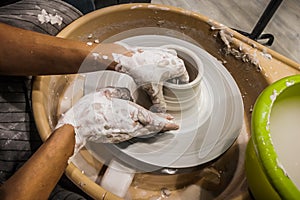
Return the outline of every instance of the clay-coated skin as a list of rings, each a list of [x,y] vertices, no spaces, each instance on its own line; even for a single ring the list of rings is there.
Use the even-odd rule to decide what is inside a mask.
[[[189,76],[185,67],[183,60],[178,57],[176,51],[172,49],[165,48],[159,47],[130,47],[123,43],[119,42],[117,43],[123,46],[130,52],[130,56],[126,55],[113,53],[114,61],[119,64],[116,65],[116,70],[130,75],[134,79],[138,86],[141,86],[148,94],[151,98],[153,105],[151,108],[152,111],[157,112],[166,112],[166,105],[163,94],[162,89],[163,82],[177,77],[180,82],[185,83],[189,83]]]
[[[0,57],[0,75],[30,76],[43,75],[65,74],[92,71],[103,69],[115,70],[116,64],[113,59],[112,53],[125,54],[129,51],[122,46],[117,44],[100,44],[97,49],[97,53],[105,56],[95,60],[94,47],[81,42],[50,36],[17,28],[0,23],[0,36],[1,40]],[[73,155],[75,143],[75,131],[76,133],[76,142],[78,137],[85,138],[92,138],[96,135],[89,136],[90,131],[82,133],[78,132],[78,124],[66,123],[57,128],[46,141],[30,159],[7,181],[0,188],[0,195],[2,199],[47,199],[56,184],[63,173],[68,163],[69,158]],[[110,117],[108,122],[112,122],[113,119],[125,119],[128,121],[121,123],[122,127],[114,127],[117,131],[111,133],[117,138],[118,134],[128,131],[127,137],[119,139],[119,141],[138,135],[143,135],[155,132],[177,129],[179,127],[170,121],[171,117],[168,115],[155,114],[142,108],[130,101],[114,97],[117,92],[113,89],[108,89],[103,91],[99,91],[93,95],[96,101],[86,105],[95,108],[97,114],[102,115],[103,118]],[[104,114],[107,110],[112,108],[116,109],[118,108],[121,113],[117,115],[110,115]],[[86,68],[82,71],[81,64],[86,59],[91,59],[93,64]],[[105,124],[94,125],[96,121],[92,122],[94,130],[104,130]],[[80,116],[84,116],[85,106],[78,106],[81,110]],[[100,135],[101,141],[114,142]],[[93,97],[89,96],[80,100],[83,102]],[[127,107],[129,112],[123,112],[122,106]],[[104,106],[104,111],[96,106]],[[112,127],[117,124],[111,123],[109,125]],[[128,114],[132,114],[130,118],[126,118]],[[82,125],[87,122],[84,121],[80,124]]]
[[[170,114],[153,113],[127,99],[131,99],[130,94],[126,88],[110,88],[102,88],[96,92],[84,96],[70,109],[64,114],[63,114],[58,123],[57,128],[58,128],[66,124],[71,124],[75,129],[76,137],[75,154],[85,145],[86,141],[91,141],[101,143],[117,143],[125,141],[135,137],[148,135],[169,130],[178,129],[178,125],[171,121],[173,118]]]

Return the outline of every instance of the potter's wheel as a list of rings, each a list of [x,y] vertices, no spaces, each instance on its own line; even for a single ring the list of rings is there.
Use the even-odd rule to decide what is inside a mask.
[[[199,165],[209,161],[219,156],[227,150],[233,143],[239,134],[242,127],[243,119],[243,104],[240,92],[233,78],[223,65],[208,53],[199,47],[185,41],[171,37],[156,35],[142,35],[126,38],[121,41],[134,46],[160,46],[170,44],[175,44],[183,46],[191,50],[199,56],[204,65],[203,79],[201,83],[200,90],[201,94],[193,106],[188,109],[181,112],[171,113],[180,125],[180,129],[176,131],[172,131],[159,135],[155,138],[143,140],[135,140],[123,143],[119,145],[101,144],[90,142],[86,143],[86,147],[93,156],[102,162],[106,162],[114,156],[135,168],[145,171],[150,170],[156,170],[152,167],[186,168]],[[97,82],[95,73],[89,73],[86,77],[85,88],[87,89]]]

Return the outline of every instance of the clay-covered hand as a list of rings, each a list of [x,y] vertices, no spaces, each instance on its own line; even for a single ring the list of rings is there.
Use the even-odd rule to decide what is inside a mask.
[[[176,51],[172,49],[165,48],[159,47],[131,47],[123,43],[118,42],[119,45],[123,45],[129,52],[126,54],[113,54],[114,61],[117,63],[116,67],[116,71],[122,72],[128,74],[134,79],[138,86],[141,86],[148,94],[151,98],[153,105],[150,109],[155,112],[166,112],[166,104],[164,100],[162,88],[163,82],[171,79],[178,78],[178,81],[185,83],[189,82],[189,77],[183,61],[183,60],[178,57]]]
[[[59,119],[56,129],[65,124],[69,124],[73,126],[75,130],[75,139],[76,143],[75,148],[75,153],[83,147],[87,141],[92,141],[102,143],[117,143],[134,138],[132,137],[144,136],[161,132],[178,129],[178,125],[171,121],[172,119],[172,115],[153,113],[138,105],[130,101],[130,94],[127,88],[103,88],[96,92],[84,96]]]

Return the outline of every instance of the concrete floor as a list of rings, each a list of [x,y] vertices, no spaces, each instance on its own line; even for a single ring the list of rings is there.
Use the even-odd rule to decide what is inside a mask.
[[[208,0],[190,0],[186,1],[180,0],[152,0],[152,3],[170,5],[197,12],[221,23],[229,27],[247,32],[251,32],[270,0]],[[300,16],[300,0],[284,0],[268,24],[263,33],[270,33],[274,35],[275,39],[274,43],[270,48],[287,57],[299,63],[300,63],[300,22],[299,24]]]

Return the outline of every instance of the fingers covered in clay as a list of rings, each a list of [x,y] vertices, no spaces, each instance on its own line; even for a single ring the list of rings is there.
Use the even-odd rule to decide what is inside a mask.
[[[172,122],[172,116],[166,114],[154,113],[128,100],[129,95],[128,91],[122,88],[104,88],[83,97],[70,109],[60,118],[56,128],[58,128],[65,124],[71,124],[75,129],[76,137],[75,135],[76,142],[75,151],[77,152],[87,141],[91,141],[105,143],[116,143],[125,141],[137,136],[141,136],[178,129],[178,125]]]
[[[165,113],[167,109],[166,106],[166,104],[163,93],[163,85],[160,84],[150,83],[145,85],[144,84],[143,89],[146,91],[150,98],[153,105],[150,107],[150,111],[157,113]]]
[[[97,89],[96,92],[104,93],[107,97],[112,98],[116,98],[132,101],[132,97],[130,92],[128,88],[114,87],[107,87],[105,88]]]
[[[150,111],[157,112],[166,112],[166,105],[163,94],[162,88],[163,82],[169,80],[182,83],[189,83],[189,76],[185,67],[183,60],[177,56],[177,52],[173,49],[164,48],[160,47],[130,47],[129,45],[122,43],[118,43],[124,46],[131,54],[113,54],[114,60],[117,64],[116,70],[125,73],[129,75],[134,79],[136,83],[144,89],[150,97],[152,101],[153,105]]]

